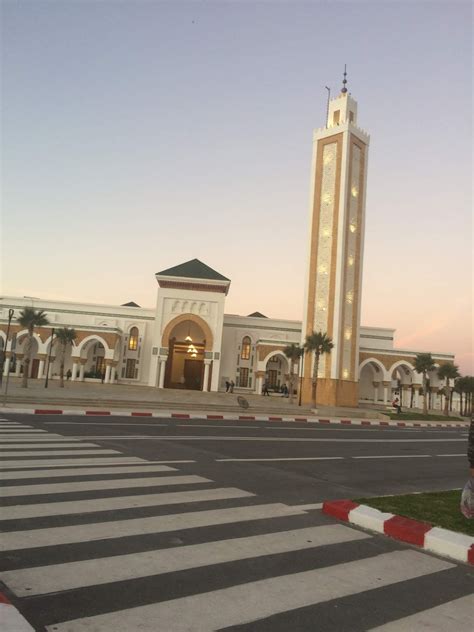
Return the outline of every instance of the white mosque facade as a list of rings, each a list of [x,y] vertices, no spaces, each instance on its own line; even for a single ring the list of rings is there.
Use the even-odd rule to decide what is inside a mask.
[[[65,367],[72,381],[95,381],[107,384],[131,384],[161,388],[178,388],[211,391],[225,390],[226,381],[235,381],[235,392],[260,394],[265,381],[273,391],[289,382],[290,364],[283,351],[291,343],[302,343],[309,332],[322,330],[332,337],[334,348],[321,364],[318,379],[321,403],[352,406],[362,403],[389,404],[394,391],[400,394],[403,406],[419,408],[422,378],[414,369],[415,350],[395,349],[393,328],[360,326],[360,304],[365,216],[365,198],[369,136],[357,126],[357,102],[346,92],[345,83],[341,94],[330,101],[326,126],[314,133],[308,258],[303,319],[298,321],[269,318],[258,312],[245,316],[225,314],[225,302],[231,281],[196,258],[157,273],[157,302],[155,308],[143,308],[132,302],[118,306],[10,297],[0,298],[0,346],[5,350],[4,374],[21,376],[26,332],[14,320],[26,306],[44,310],[49,320],[49,326],[35,329],[30,374],[31,379],[45,379],[48,370],[52,380],[59,374],[59,357],[51,328],[71,327],[77,332],[76,344],[67,351]],[[309,404],[312,364],[308,354],[301,366],[296,368],[304,402]],[[442,407],[441,385],[435,370],[430,376],[430,408]],[[454,362],[453,354],[432,353],[437,365]],[[14,311],[8,341],[6,337],[9,309]]]

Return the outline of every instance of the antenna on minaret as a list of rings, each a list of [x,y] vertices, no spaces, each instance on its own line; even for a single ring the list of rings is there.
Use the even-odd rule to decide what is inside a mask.
[[[346,76],[347,78],[346,65],[345,63],[344,71],[343,86],[341,90],[342,95],[343,94],[347,93],[347,89],[346,87],[347,81]]]
[[[326,128],[328,128],[329,110],[330,97],[331,89],[327,86],[325,86],[325,87],[328,92],[327,103],[326,122]]]

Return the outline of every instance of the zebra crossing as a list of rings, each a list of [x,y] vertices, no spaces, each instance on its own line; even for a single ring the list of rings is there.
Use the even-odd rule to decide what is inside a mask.
[[[466,570],[461,566],[330,520],[311,506],[293,506],[265,500],[244,489],[223,486],[190,470],[197,467],[193,461],[154,461],[124,456],[121,452],[33,428],[19,422],[0,420],[0,469],[1,495],[0,580],[17,606],[38,632],[109,632],[201,632],[228,629],[244,631],[352,630],[471,630],[474,601]],[[423,599],[420,590],[429,586]]]

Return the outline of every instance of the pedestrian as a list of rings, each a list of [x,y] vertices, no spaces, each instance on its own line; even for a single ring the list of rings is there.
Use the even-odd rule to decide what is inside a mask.
[[[229,392],[230,386],[230,384],[229,380],[226,380],[225,383],[226,389],[226,393]]]
[[[230,385],[230,393],[233,393],[234,392],[234,388],[235,384],[233,380],[231,380]]]
[[[72,374],[71,369],[68,369],[66,373],[66,377],[68,381],[72,376]]]
[[[262,395],[265,396],[265,395],[269,396],[269,391],[268,384],[266,381],[263,386],[263,388]]]
[[[283,386],[283,397],[288,398],[289,396],[289,392],[288,387],[285,382],[285,384]]]
[[[397,410],[397,414],[401,414],[402,412],[401,403],[400,405],[399,399],[400,398],[396,397],[395,398],[392,402],[392,406]]]

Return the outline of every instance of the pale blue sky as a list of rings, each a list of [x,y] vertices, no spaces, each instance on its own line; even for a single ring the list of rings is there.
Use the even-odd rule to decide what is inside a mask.
[[[152,307],[156,298],[155,272],[197,256],[233,280],[226,311],[244,314],[257,310],[274,317],[301,318],[306,254],[312,129],[324,124],[326,85],[339,90],[344,63],[348,63],[348,87],[359,104],[359,124],[371,134],[368,181],[366,250],[364,268],[363,324],[397,327],[399,346],[436,351],[455,351],[464,371],[472,372],[471,209],[472,11],[470,2],[130,2],[38,1],[2,2],[3,124],[3,293],[75,300],[120,303],[130,300]]]

